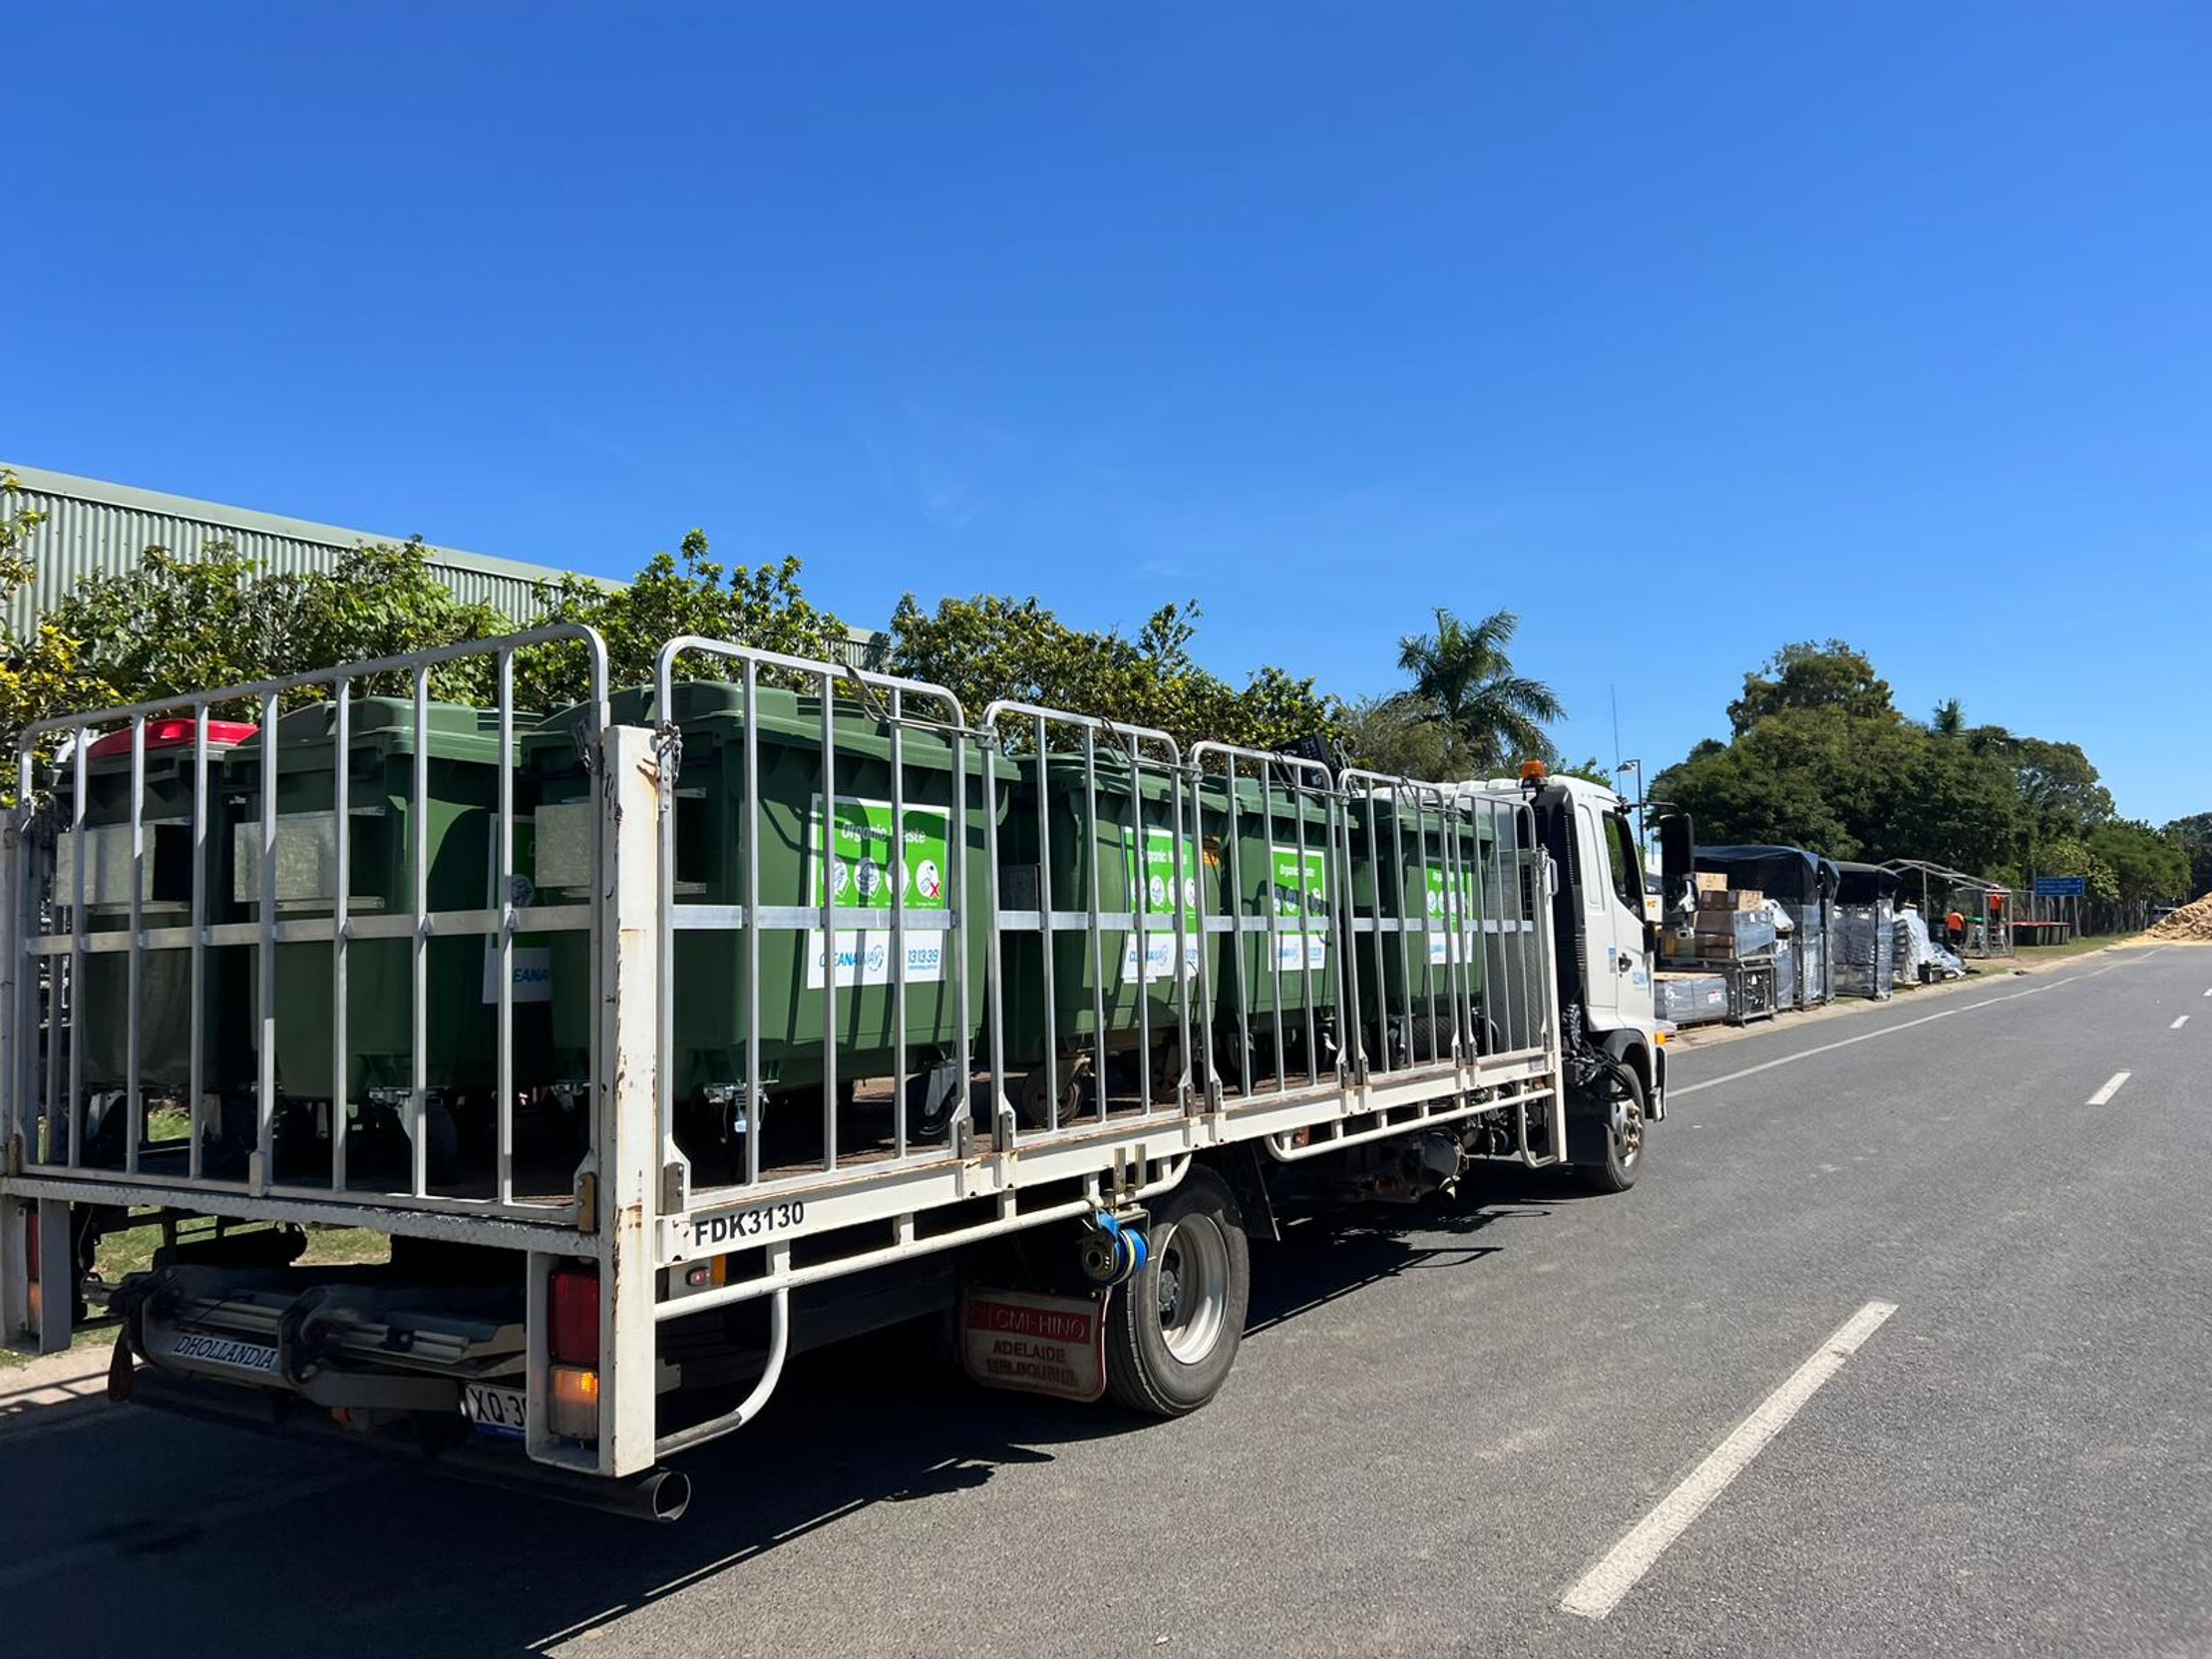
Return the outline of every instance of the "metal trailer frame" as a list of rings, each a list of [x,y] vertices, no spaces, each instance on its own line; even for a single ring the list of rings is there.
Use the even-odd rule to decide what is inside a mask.
[[[656,663],[657,710],[665,712],[680,660],[702,656],[752,689],[764,675],[812,684],[822,693],[823,795],[835,796],[834,700],[845,696],[888,726],[896,755],[904,730],[926,726],[954,745],[956,800],[964,800],[967,744],[980,749],[990,878],[981,896],[963,891],[962,858],[941,919],[909,913],[900,890],[888,907],[806,905],[763,905],[754,856],[740,906],[683,905],[672,887],[678,732],[610,724],[605,646],[589,629],[562,627],[40,723],[25,734],[17,772],[28,802],[40,743],[74,736],[80,821],[84,749],[100,726],[128,723],[142,768],[145,720],[181,708],[198,722],[194,926],[88,936],[79,903],[63,933],[45,921],[54,824],[29,810],[7,815],[0,855],[0,1339],[51,1352],[70,1344],[70,1299],[32,1279],[28,1262],[68,1263],[71,1206],[125,1206],[242,1221],[325,1224],[517,1251],[526,1295],[529,1461],[544,1469],[619,1481],[650,1474],[662,1458],[750,1421],[775,1387],[790,1346],[793,1290],[1030,1228],[1127,1210],[1176,1186],[1197,1158],[1240,1145],[1289,1163],[1495,1112],[1511,1115],[1509,1162],[1556,1164],[1567,1145],[1560,1022],[1546,902],[1557,883],[1525,793],[1352,773],[1213,743],[1182,753],[1166,734],[1071,711],[1000,702],[972,727],[952,692],[923,682],[685,635],[665,644]],[[1257,1086],[1206,1065],[1203,1087],[1191,1079],[1192,994],[1212,1017],[1205,954],[1178,980],[1181,1071],[1164,1100],[1145,1081],[1135,1105],[1116,1109],[1099,1068],[1091,1110],[1028,1127],[1006,1097],[1003,955],[993,949],[976,1012],[960,941],[979,926],[997,941],[1018,933],[1081,933],[1099,963],[1108,931],[1146,934],[1174,916],[1101,911],[1095,876],[1082,909],[1007,907],[997,860],[995,778],[1022,762],[1019,732],[1043,748],[1051,732],[1071,732],[1096,822],[1097,744],[1109,741],[1170,782],[1178,858],[1211,769],[1269,768],[1328,801],[1332,885],[1327,933],[1343,1006],[1357,1009],[1362,952],[1436,921],[1352,915],[1351,814],[1410,809],[1426,887],[1428,821],[1462,827],[1492,854],[1465,861],[1455,834],[1443,837],[1447,893],[1474,895],[1475,916],[1447,909],[1441,965],[1451,1039],[1399,1063],[1348,1042],[1328,1073]],[[833,955],[838,933],[939,928],[991,1065],[958,1057],[963,1093],[944,1144],[910,1144],[901,1109],[888,1154],[838,1157],[834,1018],[825,1021],[824,1152],[819,1169],[765,1169],[750,1155],[741,1180],[702,1189],[673,1136],[665,1066],[674,933],[694,927],[741,930],[755,961],[764,933],[818,930]],[[272,736],[284,699],[312,690],[337,697],[342,749],[348,689],[373,673],[410,677],[421,733],[433,669],[477,654],[494,658],[499,687],[501,904],[479,912],[426,910],[417,810],[413,913],[349,916],[342,895],[330,919],[280,918],[275,903],[276,790],[261,790],[262,913],[253,923],[205,925],[205,726],[210,708],[251,699]],[[201,1167],[201,1099],[194,1091],[189,1149],[143,1146],[144,1103],[133,1085],[125,1168],[85,1164],[76,1098],[40,1036],[69,969],[89,951],[261,946],[257,1012],[264,1022],[256,1156],[241,1180]],[[515,1188],[512,975],[501,973],[497,1181],[485,1197],[434,1192],[424,1164],[422,949],[434,933],[483,936],[508,964],[518,933],[589,930],[596,1005],[588,1142],[568,1192],[539,1195]],[[349,939],[406,937],[416,946],[410,1166],[400,1191],[347,1182],[336,1114],[331,1187],[279,1182],[270,1158],[276,1060],[266,1032],[274,944],[323,941],[342,965]],[[565,641],[588,652],[594,718],[585,750],[598,782],[590,904],[545,907],[514,902],[514,653]],[[750,1300],[768,1303],[769,1349],[750,1391],[727,1412],[667,1434],[659,1429],[656,1328],[663,1322]],[[600,1391],[597,1441],[558,1440],[550,1433],[549,1277],[574,1261],[599,1270]],[[1280,939],[1279,917],[1207,916],[1205,928],[1237,939],[1254,924]],[[890,960],[903,1051],[906,952]],[[427,799],[427,745],[417,743],[412,802]],[[756,973],[746,1018],[750,1051],[762,1027]],[[1469,963],[1485,951],[1485,1000],[1474,1001]],[[749,733],[747,811],[761,812]],[[334,1086],[342,1102],[347,1054],[340,1028]],[[133,870],[145,857],[134,797]],[[264,743],[264,786],[277,767],[275,742]],[[1503,1012],[1496,1044],[1476,1024]],[[902,778],[893,804],[895,837],[906,805]]]
[[[1933,938],[1936,912],[1932,908],[1932,892],[1938,884],[1945,890],[1947,904],[1963,889],[1973,907],[1967,914],[1967,939],[1960,953],[1964,957],[1986,959],[2014,955],[2012,929],[2015,890],[2005,885],[1924,860],[1898,859],[1887,861],[1884,867],[1898,873],[1902,880],[1917,872],[1922,882],[1921,915],[1928,921]],[[1936,941],[1949,948],[1948,938]]]

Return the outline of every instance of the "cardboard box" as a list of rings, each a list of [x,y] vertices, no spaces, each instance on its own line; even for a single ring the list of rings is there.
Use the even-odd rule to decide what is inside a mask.
[[[1727,890],[1727,878],[1725,873],[1698,872],[1693,875],[1697,891],[1701,895],[1710,892],[1722,892]]]
[[[1701,891],[1698,895],[1698,908],[1702,910],[1732,911],[1757,911],[1765,902],[1764,893],[1758,890],[1732,889],[1717,891]]]
[[[1686,936],[1670,932],[1662,935],[1662,956],[1663,960],[1673,961],[1694,962],[1701,959],[1703,935]]]

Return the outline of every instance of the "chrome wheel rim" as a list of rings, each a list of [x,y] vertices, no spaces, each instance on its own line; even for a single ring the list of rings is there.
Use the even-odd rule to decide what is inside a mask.
[[[1218,1341],[1225,1322],[1229,1278],[1229,1250],[1222,1229],[1211,1217],[1194,1216],[1177,1222],[1155,1240],[1157,1306],[1163,1338],[1170,1354],[1180,1363],[1194,1365],[1206,1358]]]
[[[1632,1096],[1617,1102],[1614,1134],[1617,1158],[1623,1170],[1632,1169],[1640,1156],[1644,1123],[1642,1108]]]

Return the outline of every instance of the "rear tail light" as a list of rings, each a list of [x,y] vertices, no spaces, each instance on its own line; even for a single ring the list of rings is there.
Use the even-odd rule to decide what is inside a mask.
[[[596,1267],[569,1265],[555,1267],[547,1280],[548,1351],[556,1364],[597,1367],[599,1352],[599,1286]]]
[[[599,1435],[599,1282],[596,1267],[568,1263],[551,1269],[547,1279],[548,1350],[550,1357],[548,1429],[558,1439],[594,1440]]]

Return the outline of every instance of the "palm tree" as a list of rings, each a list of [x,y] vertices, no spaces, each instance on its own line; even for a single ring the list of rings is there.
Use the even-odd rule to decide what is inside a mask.
[[[1435,632],[1401,638],[1399,666],[1414,680],[1407,696],[1424,706],[1428,718],[1445,725],[1467,748],[1479,775],[1496,775],[1514,757],[1548,757],[1552,749],[1541,723],[1564,719],[1564,707],[1548,685],[1516,673],[1506,649],[1517,629],[1517,615],[1500,610],[1469,627],[1445,606],[1435,610]]]
[[[1937,704],[1930,718],[1929,730],[1936,735],[1954,738],[1962,735],[1965,731],[1963,705],[1960,699],[1954,697]]]

